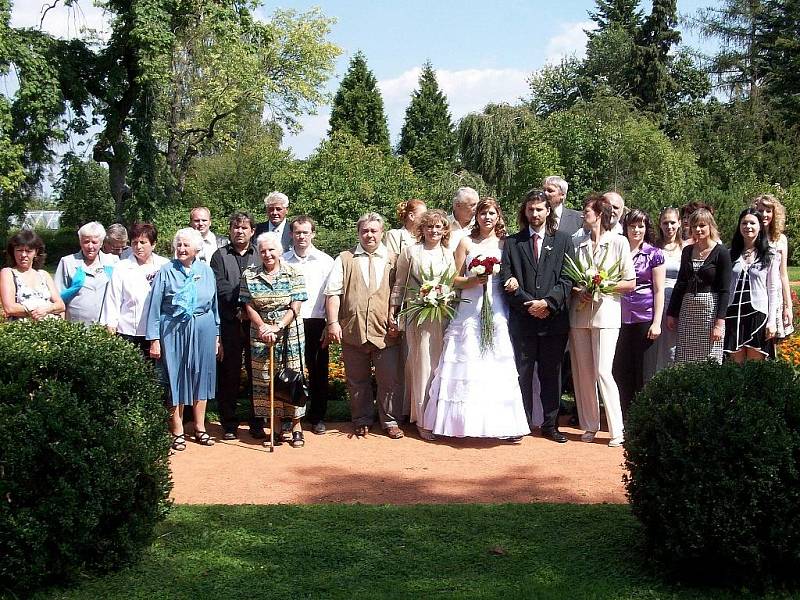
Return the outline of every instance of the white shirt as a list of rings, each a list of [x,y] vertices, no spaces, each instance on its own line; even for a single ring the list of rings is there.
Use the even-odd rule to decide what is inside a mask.
[[[344,272],[341,256],[337,256],[329,276],[326,288],[324,292],[326,296],[342,295],[345,291],[343,288]],[[375,270],[376,281],[379,286],[382,280],[389,256],[389,250],[382,244],[381,243],[373,254],[374,257],[373,262]],[[354,258],[359,264],[365,284],[369,287],[369,264],[368,255],[359,242],[354,252]]]
[[[118,333],[134,336],[144,336],[146,328],[148,299],[153,279],[161,267],[170,261],[166,258],[152,253],[150,262],[140,266],[135,256],[122,260],[115,266],[110,284],[103,308],[103,316],[100,321],[104,325],[116,328]]]
[[[298,256],[293,248],[283,254],[283,260],[294,267],[304,278],[308,299],[302,303],[300,312],[301,318],[325,319],[325,297],[323,293],[330,273],[334,265],[334,260],[331,256],[311,245],[307,251],[305,257]]]
[[[279,225],[273,225],[271,221],[269,224],[268,231],[277,233],[280,238],[282,239],[284,229],[285,229],[287,221],[285,218]]]
[[[203,238],[203,245],[201,249],[197,254],[197,258],[206,262],[206,263],[210,263],[211,257],[218,248],[216,236],[213,232],[209,231],[205,238]]]
[[[469,236],[475,221],[474,218],[463,228],[451,213],[449,216],[450,228],[450,237],[448,245],[448,249],[454,252],[457,248],[460,241],[465,237]]]
[[[534,234],[538,236],[536,240],[537,249],[536,256],[541,257],[541,253],[543,238],[546,232],[546,228],[544,225],[537,229],[529,225],[529,233],[532,239]]]

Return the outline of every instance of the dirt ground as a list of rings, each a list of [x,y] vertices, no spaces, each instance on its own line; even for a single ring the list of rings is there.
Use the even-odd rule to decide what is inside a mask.
[[[225,442],[220,439],[222,431],[218,426],[210,425],[208,431],[218,439],[214,447],[202,447],[187,437],[187,449],[172,456],[171,461],[174,483],[172,498],[179,504],[269,504],[356,503],[371,504],[553,502],[576,503],[625,503],[622,448],[607,448],[608,434],[601,431],[593,444],[580,442],[580,430],[564,427],[560,428],[571,440],[562,445],[539,437],[527,436],[517,445],[494,440],[438,438],[434,443],[419,439],[413,426],[405,427],[406,437],[400,440],[389,440],[376,425],[369,436],[361,439],[354,437],[350,423],[330,423],[326,435],[319,436],[305,431],[306,447],[296,449],[286,444],[276,447],[273,453],[249,436],[246,427],[241,427],[239,441]]]

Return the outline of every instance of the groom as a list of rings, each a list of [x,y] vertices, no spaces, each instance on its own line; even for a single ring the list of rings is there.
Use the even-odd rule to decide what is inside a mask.
[[[565,256],[575,257],[572,241],[568,234],[557,230],[554,216],[545,193],[540,190],[531,190],[525,195],[518,217],[521,231],[507,238],[504,246],[500,277],[504,281],[510,304],[509,325],[524,406],[530,423],[532,412],[532,385],[535,365],[540,384],[544,419],[541,427],[543,437],[563,444],[567,439],[558,429],[558,414],[561,391],[561,366],[569,332],[569,323],[567,302],[573,282],[564,273]]]

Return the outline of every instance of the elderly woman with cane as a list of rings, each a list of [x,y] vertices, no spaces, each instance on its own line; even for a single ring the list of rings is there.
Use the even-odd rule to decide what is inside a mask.
[[[274,399],[274,370],[280,365],[299,373],[303,372],[304,332],[302,319],[299,315],[301,303],[307,299],[304,277],[282,261],[283,251],[280,238],[274,231],[260,234],[256,240],[256,248],[261,258],[261,264],[249,267],[243,272],[240,293],[240,302],[244,305],[250,322],[251,358],[253,378],[253,402],[255,417],[275,416],[282,421],[291,446],[297,448],[304,446],[304,438],[300,420],[305,414],[306,406],[296,406],[290,402]],[[271,448],[283,443],[282,432],[277,432],[270,421],[270,440],[263,443]],[[274,356],[273,365],[269,362],[270,355]]]

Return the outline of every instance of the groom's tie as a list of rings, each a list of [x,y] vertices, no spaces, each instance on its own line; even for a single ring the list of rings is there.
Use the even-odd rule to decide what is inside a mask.
[[[538,238],[538,233],[534,232],[532,235],[531,240],[532,244],[533,256],[534,263],[538,263],[539,258],[539,254],[537,242]]]

